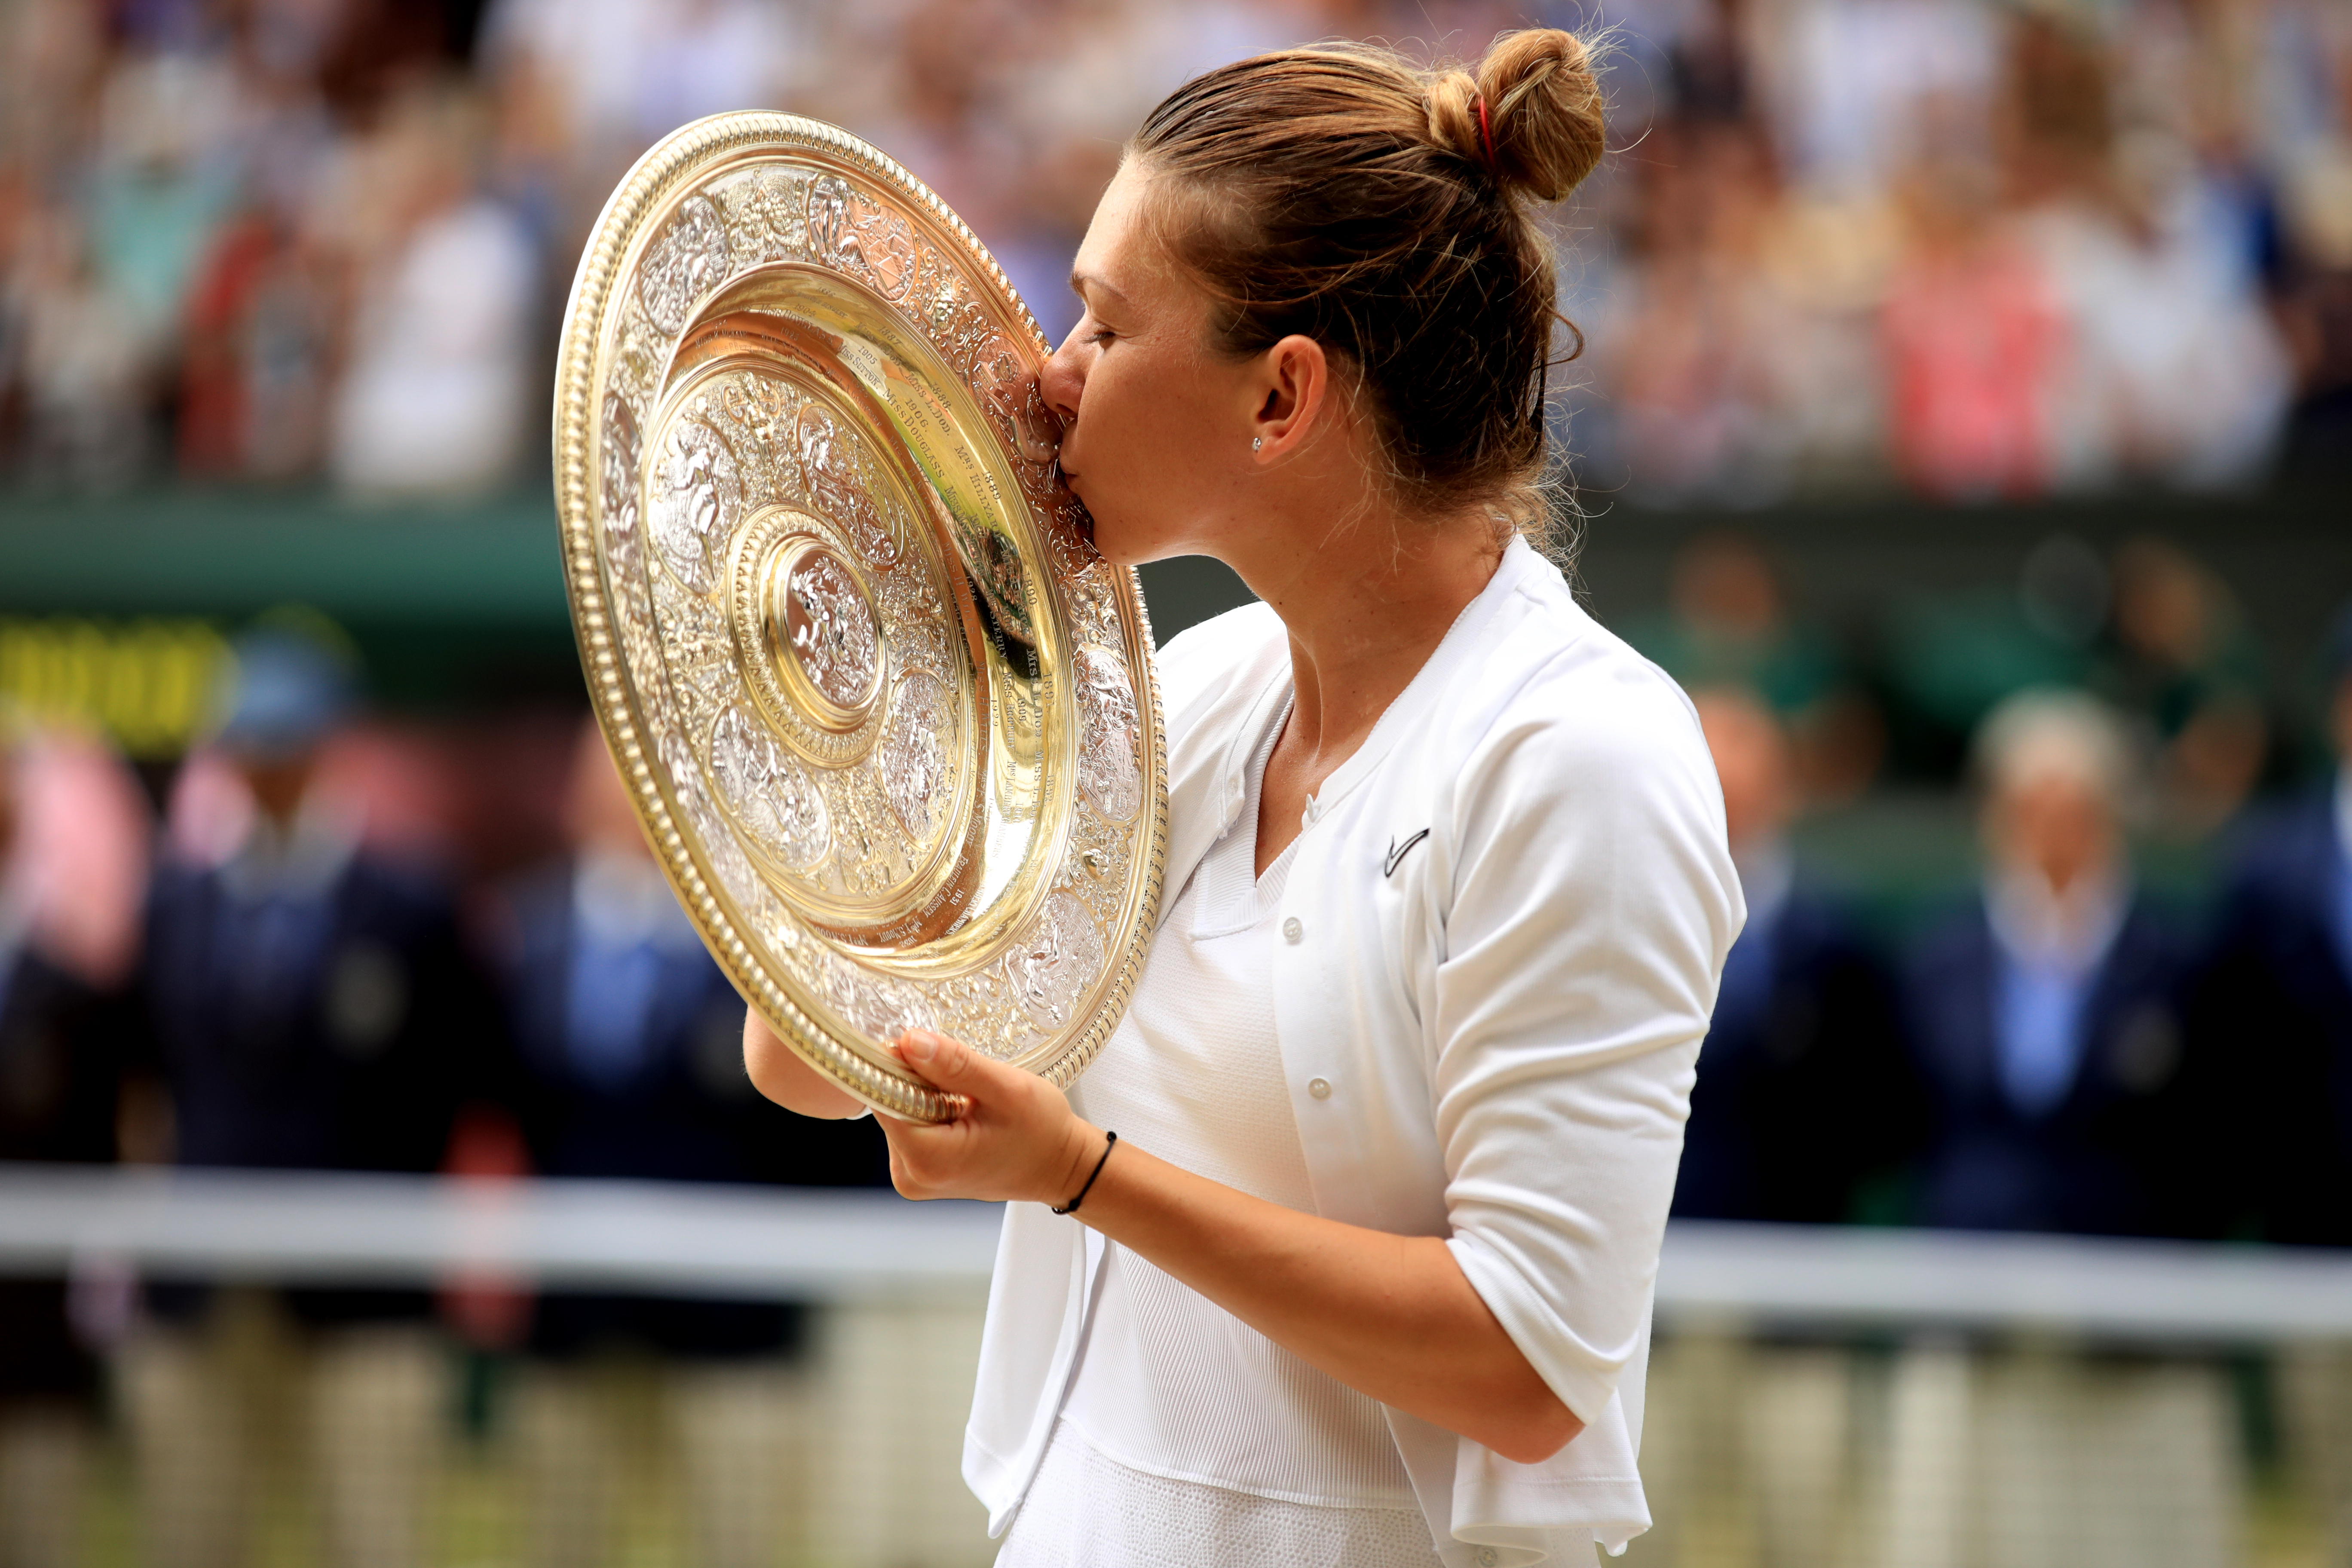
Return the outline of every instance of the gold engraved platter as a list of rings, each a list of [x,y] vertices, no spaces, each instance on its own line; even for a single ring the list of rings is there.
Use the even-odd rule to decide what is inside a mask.
[[[845,132],[795,116],[718,115],[676,132],[640,160],[606,205],[579,268],[563,327],[555,403],[555,481],[570,603],[593,704],[652,844],[711,951],[768,1026],[819,1070],[863,1101],[902,1118],[941,1120],[952,1106],[901,1068],[888,1046],[907,1026],[932,1027],[1064,1085],[1085,1068],[1124,1011],[1157,912],[1165,832],[1165,761],[1148,623],[1133,574],[1103,562],[1054,463],[1057,429],[1035,386],[1047,345],[1012,288],[967,226],[907,172]]]

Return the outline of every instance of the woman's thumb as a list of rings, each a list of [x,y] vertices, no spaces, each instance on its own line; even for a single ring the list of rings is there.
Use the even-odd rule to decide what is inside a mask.
[[[901,1059],[934,1088],[951,1089],[961,1087],[978,1076],[976,1054],[961,1042],[930,1030],[909,1029],[901,1036],[897,1047]]]

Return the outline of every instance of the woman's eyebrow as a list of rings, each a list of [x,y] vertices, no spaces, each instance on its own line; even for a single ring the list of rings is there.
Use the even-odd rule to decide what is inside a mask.
[[[1069,280],[1071,289],[1083,299],[1090,287],[1119,303],[1126,303],[1126,297],[1121,291],[1097,277],[1082,270],[1074,268]]]

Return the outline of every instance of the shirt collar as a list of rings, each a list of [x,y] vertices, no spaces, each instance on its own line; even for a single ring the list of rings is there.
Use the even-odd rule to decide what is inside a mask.
[[[337,880],[357,852],[361,826],[354,814],[315,795],[303,801],[291,824],[282,827],[257,810],[238,849],[221,868],[222,881],[237,899],[249,901],[271,898],[307,898],[318,896]]]
[[[2088,973],[2103,962],[2119,932],[2129,908],[2132,889],[2127,874],[2096,874],[2080,879],[2061,896],[2041,878],[2029,872],[1994,872],[1986,877],[1984,898],[1989,922],[1995,940],[2012,962],[2027,969],[2076,977]]]

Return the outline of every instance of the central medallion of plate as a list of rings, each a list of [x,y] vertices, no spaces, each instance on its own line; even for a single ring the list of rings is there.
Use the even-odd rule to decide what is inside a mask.
[[[780,552],[768,575],[764,628],[769,647],[787,677],[805,683],[808,704],[834,730],[854,730],[872,708],[879,689],[882,668],[879,631],[872,604],[857,576],[837,552],[817,540],[802,540]]]

